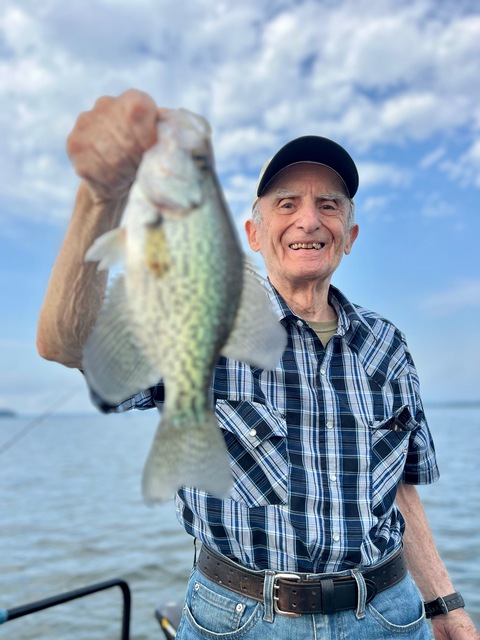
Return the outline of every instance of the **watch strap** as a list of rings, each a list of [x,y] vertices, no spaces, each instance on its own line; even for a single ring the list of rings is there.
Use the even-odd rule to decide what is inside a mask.
[[[426,618],[432,618],[441,615],[447,615],[449,612],[458,608],[463,608],[465,605],[463,597],[457,592],[443,597],[439,597],[432,601],[424,603]]]

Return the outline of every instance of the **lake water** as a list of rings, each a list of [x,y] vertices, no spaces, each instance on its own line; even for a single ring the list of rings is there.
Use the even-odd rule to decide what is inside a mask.
[[[12,447],[0,454],[0,608],[9,608],[114,577],[122,577],[129,583],[133,597],[131,640],[162,639],[163,635],[153,613],[158,604],[181,599],[193,561],[193,543],[177,522],[172,502],[153,510],[143,504],[140,493],[141,471],[158,419],[154,412],[128,414],[51,417],[34,427]],[[420,490],[440,552],[457,588],[464,595],[468,610],[480,628],[480,408],[427,408],[427,414],[434,434],[442,476],[439,483]],[[0,625],[0,640],[88,640],[120,637],[122,603],[119,589],[114,589]],[[30,423],[26,418],[0,419],[0,448]]]

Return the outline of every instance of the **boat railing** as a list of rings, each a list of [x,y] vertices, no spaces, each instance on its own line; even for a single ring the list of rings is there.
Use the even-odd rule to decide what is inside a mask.
[[[121,589],[123,597],[123,607],[122,626],[120,640],[129,640],[130,634],[131,602],[131,593],[127,582],[122,579],[115,578],[56,595],[40,600],[8,609],[0,609],[0,624],[5,623],[14,619],[24,616],[80,598],[85,597],[98,592],[117,587]]]

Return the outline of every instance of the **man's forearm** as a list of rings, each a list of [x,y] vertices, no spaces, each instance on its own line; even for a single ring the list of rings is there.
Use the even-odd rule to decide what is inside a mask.
[[[80,368],[83,348],[102,304],[108,273],[98,272],[96,263],[86,263],[84,259],[85,253],[97,237],[119,224],[125,203],[125,199],[115,203],[94,203],[87,186],[83,182],[78,191],[71,222],[61,249],[53,268],[38,323],[37,346],[40,355],[46,359],[55,361],[69,367]]]
[[[417,490],[414,486],[401,484],[397,494],[397,503],[406,522],[406,530],[404,538],[404,544],[407,563],[409,570],[422,594],[423,598],[427,601],[452,593],[454,589],[445,567],[437,550],[423,506]]]
[[[406,530],[404,538],[404,548],[408,568],[426,602],[455,593],[455,589],[437,550],[429,524],[420,498],[415,487],[409,485],[401,484],[397,493],[397,502],[406,523]],[[467,613],[462,609],[456,609],[445,615],[440,615],[432,619],[435,640],[476,640],[480,637]]]

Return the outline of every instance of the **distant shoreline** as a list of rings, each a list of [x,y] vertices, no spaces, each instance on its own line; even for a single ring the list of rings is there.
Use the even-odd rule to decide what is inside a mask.
[[[37,413],[19,413],[9,409],[0,409],[0,418],[11,419],[19,418],[24,419],[68,418],[101,416],[110,417],[121,415],[126,416],[138,416],[142,414],[151,415],[150,411],[137,411],[121,413],[114,413],[104,414],[92,408],[90,411],[72,411],[63,413],[59,411],[49,412],[47,416],[41,412]],[[463,410],[480,409],[480,400],[454,400],[434,401],[424,400],[423,404],[426,409],[452,409]]]
[[[452,400],[450,401],[424,401],[424,405],[427,407],[436,408],[454,408],[463,409],[480,408],[480,400],[464,401],[458,401]]]
[[[0,409],[0,418],[13,418],[18,416],[18,415],[15,411],[8,409]]]

